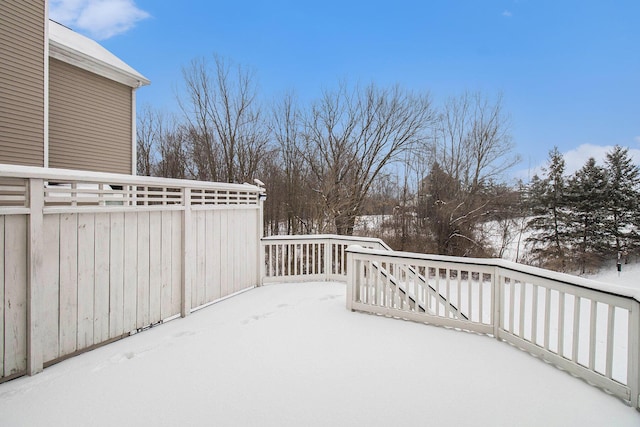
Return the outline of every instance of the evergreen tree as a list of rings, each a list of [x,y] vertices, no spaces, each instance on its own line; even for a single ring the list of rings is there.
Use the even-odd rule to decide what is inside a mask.
[[[535,175],[529,189],[528,201],[532,217],[526,226],[532,230],[531,236],[527,240],[532,246],[532,254],[539,265],[563,271],[566,267],[567,239],[568,222],[566,193],[567,187],[564,176],[565,162],[561,154],[555,146],[549,153],[548,166],[543,169],[546,177],[542,178]]]
[[[597,165],[594,158],[590,158],[583,167],[574,174],[569,181],[567,199],[570,206],[568,213],[570,220],[568,232],[568,238],[574,251],[576,261],[581,273],[586,273],[588,266],[597,267],[599,262],[606,253],[607,247],[603,228],[603,224],[606,217],[606,196],[607,182],[605,169]]]
[[[608,179],[608,184],[606,188],[606,203],[607,217],[604,223],[604,230],[613,251],[617,253],[624,253],[638,248],[638,234],[634,225],[639,225],[637,220],[638,200],[638,185],[640,181],[640,169],[632,162],[627,149],[616,145],[611,152],[607,153],[606,160],[606,168]]]

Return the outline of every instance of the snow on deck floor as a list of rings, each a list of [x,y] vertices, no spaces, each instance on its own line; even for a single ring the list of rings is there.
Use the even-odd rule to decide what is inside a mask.
[[[513,347],[489,337],[349,311],[345,309],[345,285],[335,283],[271,284],[242,294],[172,322],[49,367],[43,373],[0,384],[0,426],[16,426],[384,426],[426,425],[433,426],[640,426],[640,414],[617,399]]]

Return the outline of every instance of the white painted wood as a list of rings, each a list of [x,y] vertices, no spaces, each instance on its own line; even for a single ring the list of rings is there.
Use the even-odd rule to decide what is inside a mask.
[[[588,365],[590,370],[595,370],[596,346],[596,337],[597,315],[597,303],[593,299],[590,303],[590,317],[589,324],[590,322],[589,333],[589,352]]]
[[[564,291],[559,293],[558,304],[558,354],[566,358],[566,354],[564,346],[565,326],[565,316],[566,310],[565,299],[565,295]]]
[[[206,237],[204,242],[206,258],[205,269],[205,301],[208,302],[214,301],[219,298],[219,293],[217,290],[217,281],[215,277],[217,273],[214,266],[214,259],[218,257],[218,250],[216,250],[217,237],[215,233],[214,218],[214,211],[211,210],[206,211],[204,220]]]
[[[162,212],[150,212],[149,217],[149,321],[152,325],[162,320],[161,311],[162,281]]]
[[[5,332],[4,355],[4,376],[25,372],[27,368],[27,256],[27,217],[22,215],[5,216],[5,249],[12,248],[5,252],[5,289],[4,328]]]
[[[571,360],[577,364],[579,352],[580,330],[580,312],[581,298],[575,296],[574,301],[574,309],[573,330],[572,355]]]
[[[220,211],[220,231],[221,229],[220,238],[220,273],[221,293],[221,297],[225,297],[231,293],[233,288],[230,283],[229,254],[228,233],[229,232],[228,225],[228,211]]]
[[[196,252],[193,242],[196,237],[191,220],[191,190],[200,195],[196,211],[209,221],[220,213],[219,236],[214,235],[211,224],[199,241],[204,244],[204,280],[200,280],[202,302],[209,302],[237,290],[260,284],[263,255],[259,236],[262,225],[261,208],[258,196],[263,190],[253,186],[203,183],[108,174],[0,165],[0,176],[31,181],[30,201],[19,208],[2,208],[2,256],[1,274],[1,374],[13,367],[4,358],[5,353],[17,354],[13,348],[26,347],[30,350],[17,358],[28,364],[29,372],[34,373],[42,369],[43,360],[54,360],[116,337],[165,317],[171,317],[176,308],[185,316],[191,309],[190,303],[195,274],[193,256]],[[12,227],[12,233],[22,229],[22,250],[7,251],[7,215],[23,222],[23,227]],[[20,270],[26,284],[19,290],[13,287],[19,280],[13,280],[11,290],[7,288],[7,278]],[[26,330],[26,334],[5,337],[5,330]],[[294,258],[294,270],[301,273],[302,259]],[[24,321],[14,328],[12,317],[16,315]],[[13,337],[22,344],[8,348]],[[17,254],[22,254],[21,264],[16,265]],[[56,182],[56,185],[44,186],[44,182]],[[222,282],[225,286],[224,293],[219,289]]]
[[[173,315],[172,308],[172,283],[173,277],[172,272],[173,262],[172,264],[173,248],[172,242],[173,236],[173,229],[172,212],[166,211],[161,212],[161,319],[165,319]]]
[[[529,342],[517,336],[508,335],[505,340],[524,350],[533,354],[575,375],[584,379],[597,386],[607,390],[616,395],[623,398],[628,398],[629,390],[626,386],[615,381],[609,379],[602,375],[590,370],[582,365],[576,364],[567,359],[558,356],[552,353],[546,352],[543,348],[533,345]]]
[[[124,244],[125,240],[125,213],[119,212],[110,214],[110,224],[109,287],[110,292],[109,299],[109,338],[113,338],[121,336],[124,332],[124,278],[125,248]]]
[[[171,316],[181,313],[181,309],[182,295],[181,291],[182,273],[182,212],[178,212],[172,211],[172,240],[172,250],[171,261],[172,265],[171,270]]]
[[[549,350],[550,346],[551,312],[551,291],[548,287],[545,290],[545,301],[544,322],[544,326],[543,345],[546,350]]]
[[[504,328],[503,311],[501,301],[504,301],[504,277],[496,273],[492,275],[492,289],[493,293],[492,300],[492,315],[491,324],[493,324],[493,335],[496,339],[500,339],[500,329]],[[457,304],[459,311],[461,308],[459,296]],[[461,275],[459,271],[458,276],[458,283],[460,283]],[[460,284],[458,287],[458,297],[460,294]]]
[[[535,344],[537,344],[538,326],[538,287],[535,283],[532,286],[532,294],[531,327],[531,337],[530,341]],[[543,325],[544,328],[546,328],[546,321]]]
[[[484,278],[481,272],[478,276],[477,288],[478,290],[478,322],[483,324],[484,308]],[[449,299],[448,294],[445,298]]]
[[[615,307],[612,305],[608,305],[607,329],[606,348],[606,353],[605,374],[608,378],[612,378],[613,365],[614,349],[615,322]]]
[[[150,325],[150,312],[149,297],[150,293],[149,286],[150,250],[150,212],[140,212],[138,215],[138,225],[137,229],[138,233],[137,250],[137,305],[136,328],[142,328]]]
[[[520,291],[519,300],[519,310],[518,314],[519,322],[519,328],[517,336],[518,336],[524,339],[525,335],[524,331],[525,321],[525,311],[526,291],[526,287],[527,283],[523,282],[520,282],[519,291]]]
[[[467,313],[468,319],[473,319],[474,308],[473,287],[472,275],[471,271],[468,271],[467,286],[468,315]],[[438,309],[439,303],[437,303],[436,308],[436,314],[438,313]],[[436,286],[436,294],[440,293],[439,292]],[[437,274],[437,268],[436,270],[436,276]],[[437,297],[435,301],[438,301]]]
[[[83,213],[78,215],[78,230],[77,234],[78,238],[78,276],[77,280],[78,300],[77,350],[84,349],[94,344],[94,303],[95,247],[95,215],[91,213]]]
[[[191,301],[191,296],[192,282],[194,273],[193,262],[193,258],[195,250],[194,245],[191,203],[191,192],[189,188],[183,188],[184,210],[182,220],[182,256],[181,301],[181,316],[186,317],[191,311],[192,306]]]
[[[221,282],[221,253],[224,248],[221,248],[221,234],[223,231],[221,228],[221,216],[219,211],[213,211],[212,214],[211,224],[212,228],[212,254],[209,260],[209,265],[211,270],[212,290],[212,298],[216,300],[222,297]]]
[[[247,210],[244,222],[248,225],[244,227],[248,251],[248,257],[250,265],[260,266],[262,263],[260,259],[260,238],[259,240],[260,230],[259,224],[263,219],[258,217],[259,210]],[[260,284],[261,279],[259,275],[260,268],[253,269],[244,267],[241,270],[244,276],[243,290]],[[300,261],[300,275],[309,270],[302,264],[307,261],[306,257],[303,253],[301,248],[300,256],[302,257]],[[256,248],[253,250],[250,248]]]
[[[195,228],[196,256],[195,255],[196,265],[194,287],[192,291],[192,306],[197,307],[206,303],[205,296],[205,273],[206,258],[205,245],[206,238],[205,221],[205,211],[198,211],[193,214]]]
[[[137,328],[137,298],[138,292],[137,288],[138,272],[138,213],[134,212],[126,212],[124,215],[124,241],[123,245],[124,249],[123,278],[123,333],[127,333],[133,331]]]
[[[60,215],[44,215],[43,232],[43,246],[48,254],[42,258],[42,272],[40,276],[42,280],[43,302],[41,309],[43,358],[43,362],[47,362],[55,359],[59,357],[59,338],[60,288],[59,284],[60,250]]]
[[[240,271],[243,257],[246,257],[246,246],[241,249],[241,245],[246,244],[245,235],[245,229],[239,231],[236,235],[232,237],[228,234],[228,243],[231,249],[231,257],[229,260],[232,271],[230,275],[230,282],[234,293],[242,289],[242,275]],[[238,230],[241,217],[236,214],[228,217],[228,226],[230,230]],[[291,253],[290,259],[293,263],[295,259],[295,254]],[[290,270],[290,274],[293,270],[293,265]]]
[[[77,350],[78,328],[78,214],[60,214],[60,219],[59,223],[60,231],[60,240],[59,244],[60,274],[59,286],[60,290],[59,301],[59,357],[71,354]]]
[[[28,224],[27,287],[26,301],[27,311],[27,372],[29,376],[43,371],[43,326],[42,311],[44,303],[44,295],[42,271],[44,255],[44,244],[43,240],[44,222],[43,214],[44,202],[44,181],[40,178],[30,178],[29,183],[29,202],[30,212]]]
[[[94,321],[93,325],[94,329],[93,344],[99,344],[109,339],[109,326],[110,282],[109,278],[110,268],[110,221],[109,214],[105,213],[95,213],[95,256],[94,266],[95,270],[94,283]]]

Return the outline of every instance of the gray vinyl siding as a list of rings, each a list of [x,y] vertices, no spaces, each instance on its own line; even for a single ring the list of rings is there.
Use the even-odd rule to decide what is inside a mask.
[[[76,169],[130,174],[132,170],[132,89],[127,86],[86,71],[50,57],[49,68],[49,167]]]
[[[0,163],[40,166],[44,166],[44,110],[45,2],[41,0],[0,0]]]

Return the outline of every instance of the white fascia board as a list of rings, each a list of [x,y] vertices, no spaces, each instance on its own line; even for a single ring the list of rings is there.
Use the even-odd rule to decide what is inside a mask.
[[[150,84],[149,80],[96,42],[69,29],[53,21],[49,21],[49,56],[59,60],[128,86],[135,88]]]

